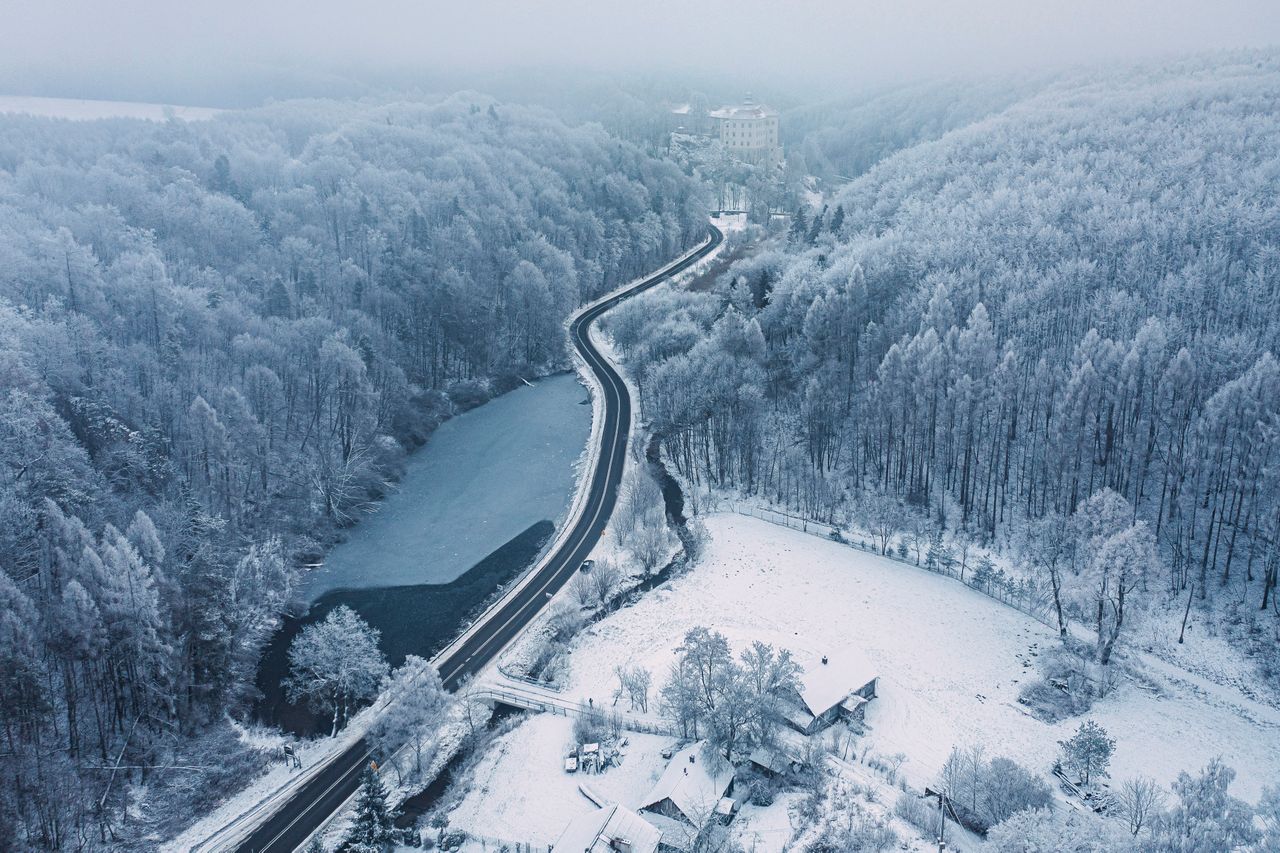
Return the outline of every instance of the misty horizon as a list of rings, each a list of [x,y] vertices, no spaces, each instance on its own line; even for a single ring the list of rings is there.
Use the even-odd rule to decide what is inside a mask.
[[[832,95],[929,79],[1042,72],[1203,52],[1264,47],[1280,42],[1280,5],[1259,0],[1236,0],[1209,8],[1195,2],[1058,3],[1049,8],[1001,0],[959,6],[918,0],[903,4],[806,2],[787,6],[720,0],[688,7],[668,1],[623,6],[565,1],[528,6],[492,0],[448,7],[391,0],[354,12],[340,4],[277,3],[266,9],[240,0],[167,6],[141,0],[109,5],[67,0],[48,4],[25,3],[12,13],[0,38],[0,94],[178,102],[199,106],[248,107],[268,99],[307,96],[349,97],[391,90],[412,92],[518,88],[532,76],[553,80],[646,80],[671,89],[683,85],[711,88],[721,95],[743,89]]]

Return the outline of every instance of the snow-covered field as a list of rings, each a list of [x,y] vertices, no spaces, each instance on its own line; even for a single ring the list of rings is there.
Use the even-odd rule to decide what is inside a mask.
[[[1035,655],[1057,641],[1046,626],[949,579],[816,537],[751,518],[724,514],[705,517],[712,541],[699,567],[586,631],[575,643],[566,694],[603,696],[611,692],[615,664],[646,665],[654,674],[655,689],[662,681],[684,631],[701,624],[723,632],[738,649],[756,639],[789,648],[809,667],[823,654],[860,653],[876,665],[881,676],[878,698],[868,706],[869,744],[874,752],[908,754],[902,772],[915,787],[933,782],[953,745],[985,744],[990,755],[1003,754],[1046,774],[1055,759],[1058,742],[1078,726],[1078,719],[1050,725],[1030,717],[1015,700],[1022,682],[1033,676]],[[1155,693],[1126,680],[1090,713],[1118,740],[1111,774],[1116,780],[1143,773],[1167,785],[1182,770],[1194,771],[1218,754],[1239,771],[1233,793],[1256,802],[1262,786],[1280,780],[1280,714],[1228,689],[1185,677],[1166,665],[1152,668]]]
[[[582,782],[607,799],[634,807],[658,779],[667,763],[661,756],[661,750],[674,742],[668,737],[631,733],[623,764],[599,774],[565,773],[562,760],[572,745],[573,720],[541,713],[526,720],[491,746],[472,776],[472,786],[461,805],[449,814],[450,826],[479,836],[544,845],[553,843],[573,817],[594,811],[596,807],[577,789]]]
[[[109,118],[133,118],[157,121],[166,120],[169,116],[188,121],[207,120],[223,110],[211,108],[132,102],[0,95],[0,114],[9,113],[78,120],[93,120]]]

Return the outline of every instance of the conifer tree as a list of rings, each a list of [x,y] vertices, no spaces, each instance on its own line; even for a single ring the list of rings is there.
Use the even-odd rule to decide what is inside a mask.
[[[796,211],[794,215],[789,237],[792,243],[798,243],[806,238],[808,227],[807,219],[803,204]]]
[[[826,216],[827,208],[825,205],[822,210],[814,219],[807,235],[807,242],[811,245],[815,244],[823,229],[823,222]]]
[[[390,848],[393,838],[393,815],[387,806],[385,789],[379,777],[370,766],[362,775],[361,786],[357,799],[355,819],[346,839],[347,849],[356,853],[383,853]]]
[[[828,224],[828,228],[831,233],[838,235],[842,227],[845,217],[845,213],[843,205],[837,205]]]

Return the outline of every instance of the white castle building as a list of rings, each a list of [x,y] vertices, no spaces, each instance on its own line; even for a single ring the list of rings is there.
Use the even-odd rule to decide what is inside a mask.
[[[710,112],[710,116],[717,124],[718,138],[733,156],[745,161],[755,163],[765,163],[778,162],[781,158],[778,112],[764,105],[755,103],[748,93],[742,104],[724,107]]]

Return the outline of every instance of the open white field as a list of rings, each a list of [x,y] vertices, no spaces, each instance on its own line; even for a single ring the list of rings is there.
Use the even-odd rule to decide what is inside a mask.
[[[821,654],[861,653],[877,667],[881,676],[879,696],[866,711],[871,749],[882,754],[906,753],[905,775],[916,787],[933,782],[952,745],[984,744],[991,755],[1005,755],[1046,774],[1057,754],[1057,741],[1070,734],[1079,720],[1049,725],[1030,717],[1016,701],[1021,682],[1033,676],[1034,653],[1055,643],[1055,634],[1043,625],[952,580],[823,539],[738,515],[711,515],[706,520],[712,541],[701,563],[688,574],[596,625],[574,641],[568,695],[612,697],[615,664],[640,664],[653,671],[656,694],[685,630],[700,624],[723,632],[737,649],[756,639],[791,649],[806,667],[817,666]],[[1187,678],[1166,665],[1153,668],[1152,678],[1161,688],[1154,693],[1126,680],[1090,713],[1118,740],[1111,774],[1115,780],[1146,773],[1167,786],[1181,770],[1194,771],[1218,754],[1239,772],[1233,793],[1255,802],[1263,785],[1280,782],[1280,712],[1260,706],[1234,691]]]
[[[189,121],[206,120],[223,111],[215,108],[197,107],[134,102],[5,95],[0,95],[0,114],[9,113],[78,120],[92,120],[112,118],[132,118],[159,121],[172,117]]]

